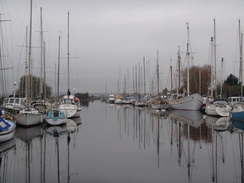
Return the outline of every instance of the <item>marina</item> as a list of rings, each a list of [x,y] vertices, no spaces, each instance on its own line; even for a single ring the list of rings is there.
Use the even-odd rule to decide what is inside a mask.
[[[66,125],[58,126],[45,126],[39,125],[34,127],[28,128],[17,127],[13,139],[0,144],[1,154],[1,162],[0,171],[1,179],[7,182],[102,182],[177,182],[220,182],[224,183],[231,182],[242,182],[244,173],[243,170],[243,146],[244,124],[236,122],[222,123],[228,126],[223,130],[219,130],[216,125],[220,118],[216,117],[211,120],[199,111],[182,111],[178,110],[161,112],[144,107],[144,108],[128,105],[119,105],[106,103],[98,100],[93,102],[89,102],[87,106],[82,106],[82,113],[80,118],[73,118]]]
[[[163,182],[200,183],[211,182],[215,183],[244,182],[244,122],[243,81],[243,9],[244,1],[224,2],[217,0],[213,3],[188,1],[128,1],[86,0],[70,2],[66,1],[56,1],[26,0],[25,2],[2,0],[0,4],[0,155],[0,182],[17,183],[51,183],[55,182],[90,183],[159,183]]]

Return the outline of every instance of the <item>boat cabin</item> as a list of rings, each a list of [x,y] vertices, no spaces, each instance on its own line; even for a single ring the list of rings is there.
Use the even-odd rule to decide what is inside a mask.
[[[238,96],[233,96],[235,97],[228,97],[228,99],[227,100],[229,105],[232,106],[233,106],[237,103],[243,102],[243,101],[242,97]]]

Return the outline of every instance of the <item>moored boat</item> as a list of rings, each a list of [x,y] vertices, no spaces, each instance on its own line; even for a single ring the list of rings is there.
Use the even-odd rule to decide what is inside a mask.
[[[12,121],[8,119],[4,119],[2,116],[2,112],[0,108],[0,143],[7,141],[13,138],[14,137],[15,127],[16,129],[16,124]]]
[[[61,104],[58,106],[58,110],[59,110],[64,113],[67,118],[80,117],[81,113],[81,111],[80,102],[78,98],[73,95],[68,95],[70,94],[66,95],[61,99],[59,103]]]
[[[52,109],[52,110],[48,112],[45,118],[45,121],[50,125],[61,125],[66,123],[67,117],[66,117],[64,112],[57,109]]]
[[[196,93],[194,94],[177,99],[173,100],[169,102],[169,109],[178,110],[200,110],[202,108],[203,100],[202,96],[200,96],[200,95]]]
[[[228,117],[231,110],[232,109],[231,106],[229,106],[226,100],[222,99],[217,99],[213,101],[214,102],[208,103],[206,104],[205,113],[208,115],[215,116]]]

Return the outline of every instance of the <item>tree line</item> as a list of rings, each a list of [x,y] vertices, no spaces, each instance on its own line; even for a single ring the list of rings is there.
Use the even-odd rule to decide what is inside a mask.
[[[211,66],[209,65],[205,65],[201,67],[195,66],[190,67],[189,72],[189,79],[190,93],[198,93],[203,96],[210,96],[211,92],[211,84],[212,86],[211,79]],[[212,78],[217,81],[216,82],[216,86],[214,86],[213,91],[213,96],[217,96],[225,98],[227,98],[231,96],[240,96],[241,87],[239,80],[235,75],[231,74],[229,75],[228,75],[226,79],[221,81],[216,78]],[[179,89],[179,93],[184,93],[185,90],[186,92],[187,86],[187,71],[188,70],[184,69],[181,74],[181,86]],[[172,91],[176,93],[176,88]]]

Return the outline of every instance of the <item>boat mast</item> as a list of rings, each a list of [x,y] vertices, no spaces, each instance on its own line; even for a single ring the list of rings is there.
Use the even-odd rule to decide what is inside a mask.
[[[180,46],[178,46],[178,54],[177,52],[178,60],[178,84],[177,93],[177,97],[178,97],[180,86],[180,72],[181,74],[180,67],[181,61],[180,50]]]
[[[217,74],[216,67],[217,69],[216,64],[217,60],[216,47],[216,29],[215,18],[214,20],[214,35],[213,39],[214,43],[213,41],[214,46],[213,44],[214,48],[214,81],[215,93],[215,97],[217,97]]]
[[[25,98],[27,98],[28,88],[27,84],[28,82],[28,76],[27,78],[28,74],[28,56],[27,58],[28,52],[28,46],[27,48],[28,42],[28,28],[26,25],[26,54],[25,69]]]
[[[189,77],[189,69],[190,65],[189,61],[190,63],[189,55],[190,57],[189,46],[189,24],[187,21],[186,25],[187,23],[187,50],[186,54],[187,58],[187,96],[189,96],[190,92]]]
[[[145,64],[145,57],[143,57],[143,62],[144,76],[144,95],[146,95],[146,81],[145,68],[146,67]]]
[[[212,51],[214,43],[213,42],[213,37],[211,37],[211,95],[210,93],[211,97],[213,97],[213,93],[214,83],[214,76],[213,61],[213,51]]]
[[[42,65],[43,67],[43,30],[42,15],[42,6],[40,9],[40,30],[41,28],[40,33],[40,45],[41,49],[40,54],[40,62],[41,66],[40,81],[40,86],[39,95],[42,99],[43,97],[43,81],[42,79],[43,69]]]
[[[221,61],[221,77],[220,90],[220,96],[222,99],[223,95],[223,80],[222,82],[223,78],[223,70],[224,64],[223,66],[224,62],[224,58],[222,58]]]
[[[27,96],[27,102],[30,103],[31,91],[31,77],[30,79],[31,73],[31,53],[32,39],[31,41],[32,35],[32,0],[30,0],[30,21],[29,36],[29,48],[28,63],[28,83],[27,81],[28,86],[27,89],[28,87]]]
[[[158,99],[160,97],[159,90],[159,53],[157,49],[157,91]]]
[[[173,77],[172,64],[172,59],[170,56],[170,84],[171,82],[170,86],[171,84],[170,89],[172,91],[170,91],[172,94],[173,86]]]
[[[44,88],[43,86],[44,90],[44,101],[46,101],[46,83],[45,85],[46,81],[46,62],[45,58],[46,52],[46,45],[44,40],[44,50],[43,51],[44,55],[43,60],[44,74],[44,79],[43,77],[44,81]],[[42,81],[42,78],[41,79]]]
[[[58,71],[57,75],[58,73],[57,80],[57,98],[59,98],[59,87],[60,73],[60,43],[61,37],[59,34],[59,38],[58,51]]]
[[[68,13],[68,26],[67,41],[67,60],[68,66],[67,64],[68,73],[67,71],[68,77],[68,90],[70,90],[70,85],[69,78],[70,80],[69,76],[70,78],[69,71],[70,73],[69,64],[70,60],[69,45],[69,11]]]
[[[241,98],[243,96],[242,83],[242,56],[243,52],[242,54],[243,39],[243,33],[241,33],[240,22],[240,20],[238,20],[239,24],[238,26],[239,28],[239,41],[240,55],[240,68],[239,75],[240,73],[239,78],[240,82],[239,80],[241,87],[240,85],[241,91]]]

